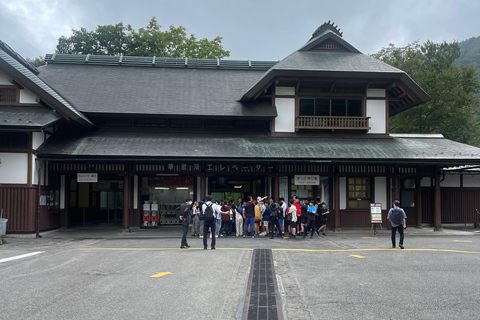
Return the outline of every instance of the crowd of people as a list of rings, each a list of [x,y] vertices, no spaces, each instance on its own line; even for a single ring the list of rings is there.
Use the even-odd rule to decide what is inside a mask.
[[[258,197],[255,201],[250,195],[246,199],[238,198],[237,202],[224,200],[212,202],[212,196],[207,196],[205,200],[193,202],[190,198],[180,206],[177,214],[182,222],[183,234],[181,248],[189,248],[186,238],[189,224],[192,224],[192,236],[203,237],[204,249],[207,249],[207,237],[212,238],[211,249],[215,249],[215,238],[236,236],[244,238],[248,237],[269,236],[271,240],[275,237],[292,238],[301,237],[306,238],[309,233],[311,238],[316,234],[326,236],[326,222],[329,212],[324,202],[309,200],[301,200],[295,196],[287,202],[284,198],[280,198],[277,203],[273,197]]]

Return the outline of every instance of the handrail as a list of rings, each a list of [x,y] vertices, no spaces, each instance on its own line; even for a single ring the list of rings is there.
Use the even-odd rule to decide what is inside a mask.
[[[370,117],[361,117],[339,116],[299,116],[296,120],[296,129],[346,129],[369,130],[370,129],[369,122]]]

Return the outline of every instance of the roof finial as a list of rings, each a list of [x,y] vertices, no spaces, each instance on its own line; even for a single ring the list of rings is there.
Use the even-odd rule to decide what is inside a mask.
[[[322,33],[328,30],[332,31],[333,32],[339,36],[342,37],[343,34],[338,27],[338,25],[334,25],[336,24],[330,20],[327,20],[329,21],[324,23],[319,27],[318,27],[312,35],[312,39],[318,36]]]

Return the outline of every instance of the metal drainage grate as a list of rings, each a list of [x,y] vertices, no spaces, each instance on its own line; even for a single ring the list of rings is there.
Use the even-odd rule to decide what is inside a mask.
[[[278,290],[275,272],[273,264],[273,258],[271,249],[254,249],[253,253],[251,269],[247,289],[247,294],[243,313],[242,320],[259,320],[270,319],[275,320],[284,318],[277,312],[281,310],[280,303],[280,298],[278,294]]]

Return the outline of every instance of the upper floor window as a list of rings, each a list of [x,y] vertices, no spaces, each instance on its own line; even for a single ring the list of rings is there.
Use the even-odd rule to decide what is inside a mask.
[[[370,178],[348,178],[348,209],[363,209],[368,208],[371,202],[371,191]]]
[[[3,148],[24,148],[28,147],[29,139],[28,134],[25,132],[12,132],[7,131],[3,132],[0,132],[0,147]]]
[[[13,87],[0,87],[0,104],[2,104],[17,103],[18,101],[17,88]]]
[[[333,99],[317,98],[315,99],[300,99],[299,108],[299,116],[339,116],[362,117],[362,99]]]

